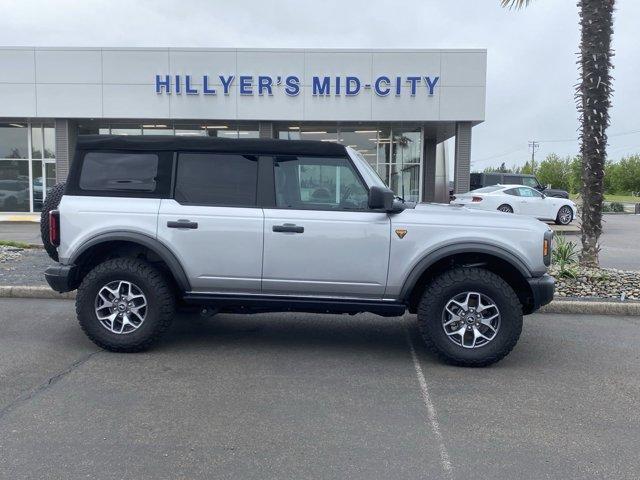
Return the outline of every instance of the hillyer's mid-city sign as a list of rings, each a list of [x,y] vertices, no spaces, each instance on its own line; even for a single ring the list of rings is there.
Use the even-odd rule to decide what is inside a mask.
[[[286,95],[294,97],[300,93],[302,83],[300,77],[295,75],[273,77],[266,75],[253,76],[249,75],[220,75],[214,76],[206,75],[195,77],[191,75],[165,75],[155,74],[155,90],[157,94],[216,95],[229,95],[233,89],[237,89],[240,95],[250,96],[257,95],[261,96],[265,95],[269,96],[283,90]],[[383,75],[377,77],[371,82],[366,82],[355,76],[312,76],[310,85],[313,96],[356,96],[363,90],[373,90],[377,96],[384,97],[389,95],[402,96],[404,86],[409,87],[405,90],[411,96],[416,96],[419,86],[423,86],[427,96],[433,96],[439,81],[440,76],[389,76]]]

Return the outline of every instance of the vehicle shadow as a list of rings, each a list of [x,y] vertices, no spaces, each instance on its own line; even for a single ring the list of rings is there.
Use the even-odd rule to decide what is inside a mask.
[[[314,315],[298,313],[270,313],[266,314],[220,314],[210,317],[203,317],[197,314],[181,314],[177,316],[171,329],[164,337],[158,348],[165,350],[184,350],[196,348],[214,349],[220,347],[238,346],[266,351],[283,351],[289,349],[324,350],[333,354],[360,351],[374,353],[396,354],[405,357],[410,354],[407,339],[407,330],[416,340],[418,334],[414,315],[407,315],[403,317],[385,318],[370,314],[349,315]]]

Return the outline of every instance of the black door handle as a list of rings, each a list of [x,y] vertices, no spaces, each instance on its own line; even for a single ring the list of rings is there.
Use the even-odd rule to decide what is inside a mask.
[[[296,224],[284,224],[282,225],[274,225],[272,228],[273,232],[284,232],[299,233],[303,233],[304,231],[304,227],[295,225]]]
[[[193,222],[189,220],[183,219],[181,219],[177,221],[168,221],[167,224],[168,229],[169,228],[188,229],[196,229],[198,228],[198,224],[197,222]]]

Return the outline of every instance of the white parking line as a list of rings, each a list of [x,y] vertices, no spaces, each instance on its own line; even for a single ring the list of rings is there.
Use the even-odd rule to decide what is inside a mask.
[[[405,329],[406,338],[409,348],[418,380],[424,404],[426,408],[429,425],[437,440],[440,452],[440,459],[443,470],[448,477],[452,479],[452,466],[449,455],[442,436],[439,425],[435,407],[430,397],[426,380],[418,359],[409,331]]]

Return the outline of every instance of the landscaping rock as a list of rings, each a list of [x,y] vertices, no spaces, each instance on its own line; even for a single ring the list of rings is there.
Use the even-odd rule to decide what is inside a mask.
[[[640,271],[627,271],[616,269],[576,267],[572,270],[576,278],[561,275],[558,267],[553,265],[548,272],[556,278],[556,297],[580,297],[587,298],[594,297],[625,300],[640,300]]]

